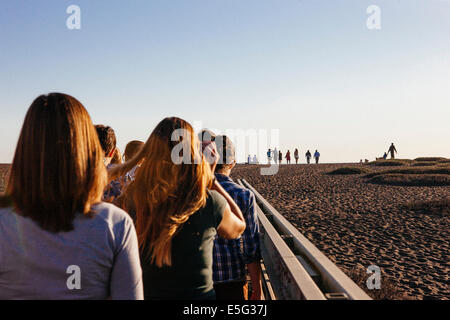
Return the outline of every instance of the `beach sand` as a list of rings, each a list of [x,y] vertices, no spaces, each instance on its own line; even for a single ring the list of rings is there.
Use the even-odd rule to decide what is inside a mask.
[[[385,283],[389,283],[405,298],[422,299],[450,299],[450,293],[448,284],[449,258],[449,215],[435,214],[411,210],[406,205],[413,201],[441,200],[446,197],[450,197],[450,187],[424,187],[376,185],[366,182],[362,175],[326,175],[328,171],[348,165],[340,164],[331,164],[305,165],[282,165],[278,173],[272,176],[262,176],[259,172],[261,165],[237,165],[232,173],[233,178],[244,178],[315,245],[345,272],[353,278],[352,270],[364,270],[372,264],[378,265],[382,270],[381,287]],[[383,170],[386,168],[370,168],[370,170]],[[396,299],[403,299],[397,294]]]
[[[5,191],[6,183],[7,176],[10,165],[8,164],[0,164],[0,196]]]

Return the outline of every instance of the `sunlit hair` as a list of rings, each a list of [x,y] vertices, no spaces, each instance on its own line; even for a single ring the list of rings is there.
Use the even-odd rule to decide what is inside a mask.
[[[113,164],[119,164],[123,163],[122,158],[121,152],[120,152],[119,148],[116,147],[115,149],[110,163]]]
[[[124,209],[129,210],[131,205],[136,214],[136,229],[141,250],[155,264],[160,267],[164,265],[170,266],[172,262],[171,253],[171,246],[172,240],[183,223],[187,221],[189,217],[206,204],[207,190],[212,184],[212,173],[210,168],[201,152],[199,140],[190,124],[180,118],[172,117],[163,120],[158,124],[140,151],[134,158],[122,165],[116,166],[110,173],[110,179],[123,174],[142,161],[142,165],[137,173],[134,181],[126,190],[124,194]],[[174,163],[172,156],[175,150],[179,150],[181,145],[183,147],[181,153],[175,152],[179,159],[183,159],[180,164]],[[178,132],[182,129],[182,137],[172,141],[174,131]]]
[[[112,153],[116,147],[117,142],[115,133],[113,129],[109,126],[107,126],[99,124],[100,125],[95,125],[95,128],[97,132],[100,143],[101,146],[105,154],[105,157],[112,157]]]
[[[17,145],[5,195],[11,200],[18,214],[32,219],[42,228],[51,232],[63,232],[72,230],[74,217],[79,212],[91,216],[91,206],[100,200],[104,188],[106,184],[106,171],[103,161],[103,153],[94,127],[87,111],[79,101],[68,95],[57,93],[52,94],[39,96],[31,105],[26,115]]]
[[[132,159],[140,150],[144,144],[144,142],[136,140],[132,140],[134,141],[131,141],[126,145],[124,153],[124,160],[127,161]]]

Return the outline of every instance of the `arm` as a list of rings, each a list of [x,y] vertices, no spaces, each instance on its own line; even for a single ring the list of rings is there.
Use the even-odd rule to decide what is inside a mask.
[[[112,300],[143,300],[143,293],[142,272],[140,262],[138,244],[136,232],[131,218],[127,218],[124,222],[120,231],[115,231],[117,251],[115,253],[115,258],[110,280],[110,295]]]
[[[246,222],[246,228],[242,237],[243,239],[243,249],[244,261],[247,265],[252,285],[252,293],[250,300],[261,300],[261,269],[260,264],[261,256],[260,252],[259,229],[259,225],[256,210],[256,202],[254,194],[249,191],[242,194],[244,202],[247,209],[244,215]]]
[[[227,205],[223,214],[223,217],[217,229],[218,235],[226,239],[235,239],[242,235],[245,229],[246,224],[244,218],[240,209],[239,208],[230,196],[221,186],[218,181],[215,181],[212,190],[215,190],[224,197],[227,202]]]

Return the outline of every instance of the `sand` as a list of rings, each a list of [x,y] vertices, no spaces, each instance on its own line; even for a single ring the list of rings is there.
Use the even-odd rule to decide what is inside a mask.
[[[7,175],[10,165],[8,164],[0,164],[0,195],[5,191]]]
[[[233,178],[244,178],[252,185],[278,210],[311,241],[334,262],[351,276],[351,270],[365,268],[373,264],[378,265],[382,271],[381,285],[391,283],[405,298],[424,299],[450,299],[450,293],[448,285],[449,257],[449,215],[440,215],[414,211],[404,205],[413,201],[440,200],[450,196],[450,187],[409,187],[368,184],[362,175],[327,175],[326,172],[347,165],[337,164],[321,164],[317,165],[282,165],[275,176],[263,176],[259,174],[260,165],[237,165],[232,174]],[[369,168],[373,170],[382,170],[386,168]]]

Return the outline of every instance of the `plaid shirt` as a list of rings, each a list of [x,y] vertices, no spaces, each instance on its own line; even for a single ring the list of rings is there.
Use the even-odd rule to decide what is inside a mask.
[[[122,185],[121,178],[118,178],[118,179],[111,181],[109,185],[107,185],[104,191],[102,200],[105,201],[111,202],[122,194]],[[111,168],[115,165],[110,164],[107,166],[107,170]]]
[[[230,178],[224,175],[216,174],[216,179],[232,198],[241,210],[246,222],[246,228],[243,234],[239,239],[231,240],[227,240],[218,236],[214,239],[213,258],[213,278],[214,282],[221,282],[245,280],[246,274],[246,264],[261,261],[259,237],[259,226],[256,212],[255,197],[251,191],[237,184]]]

